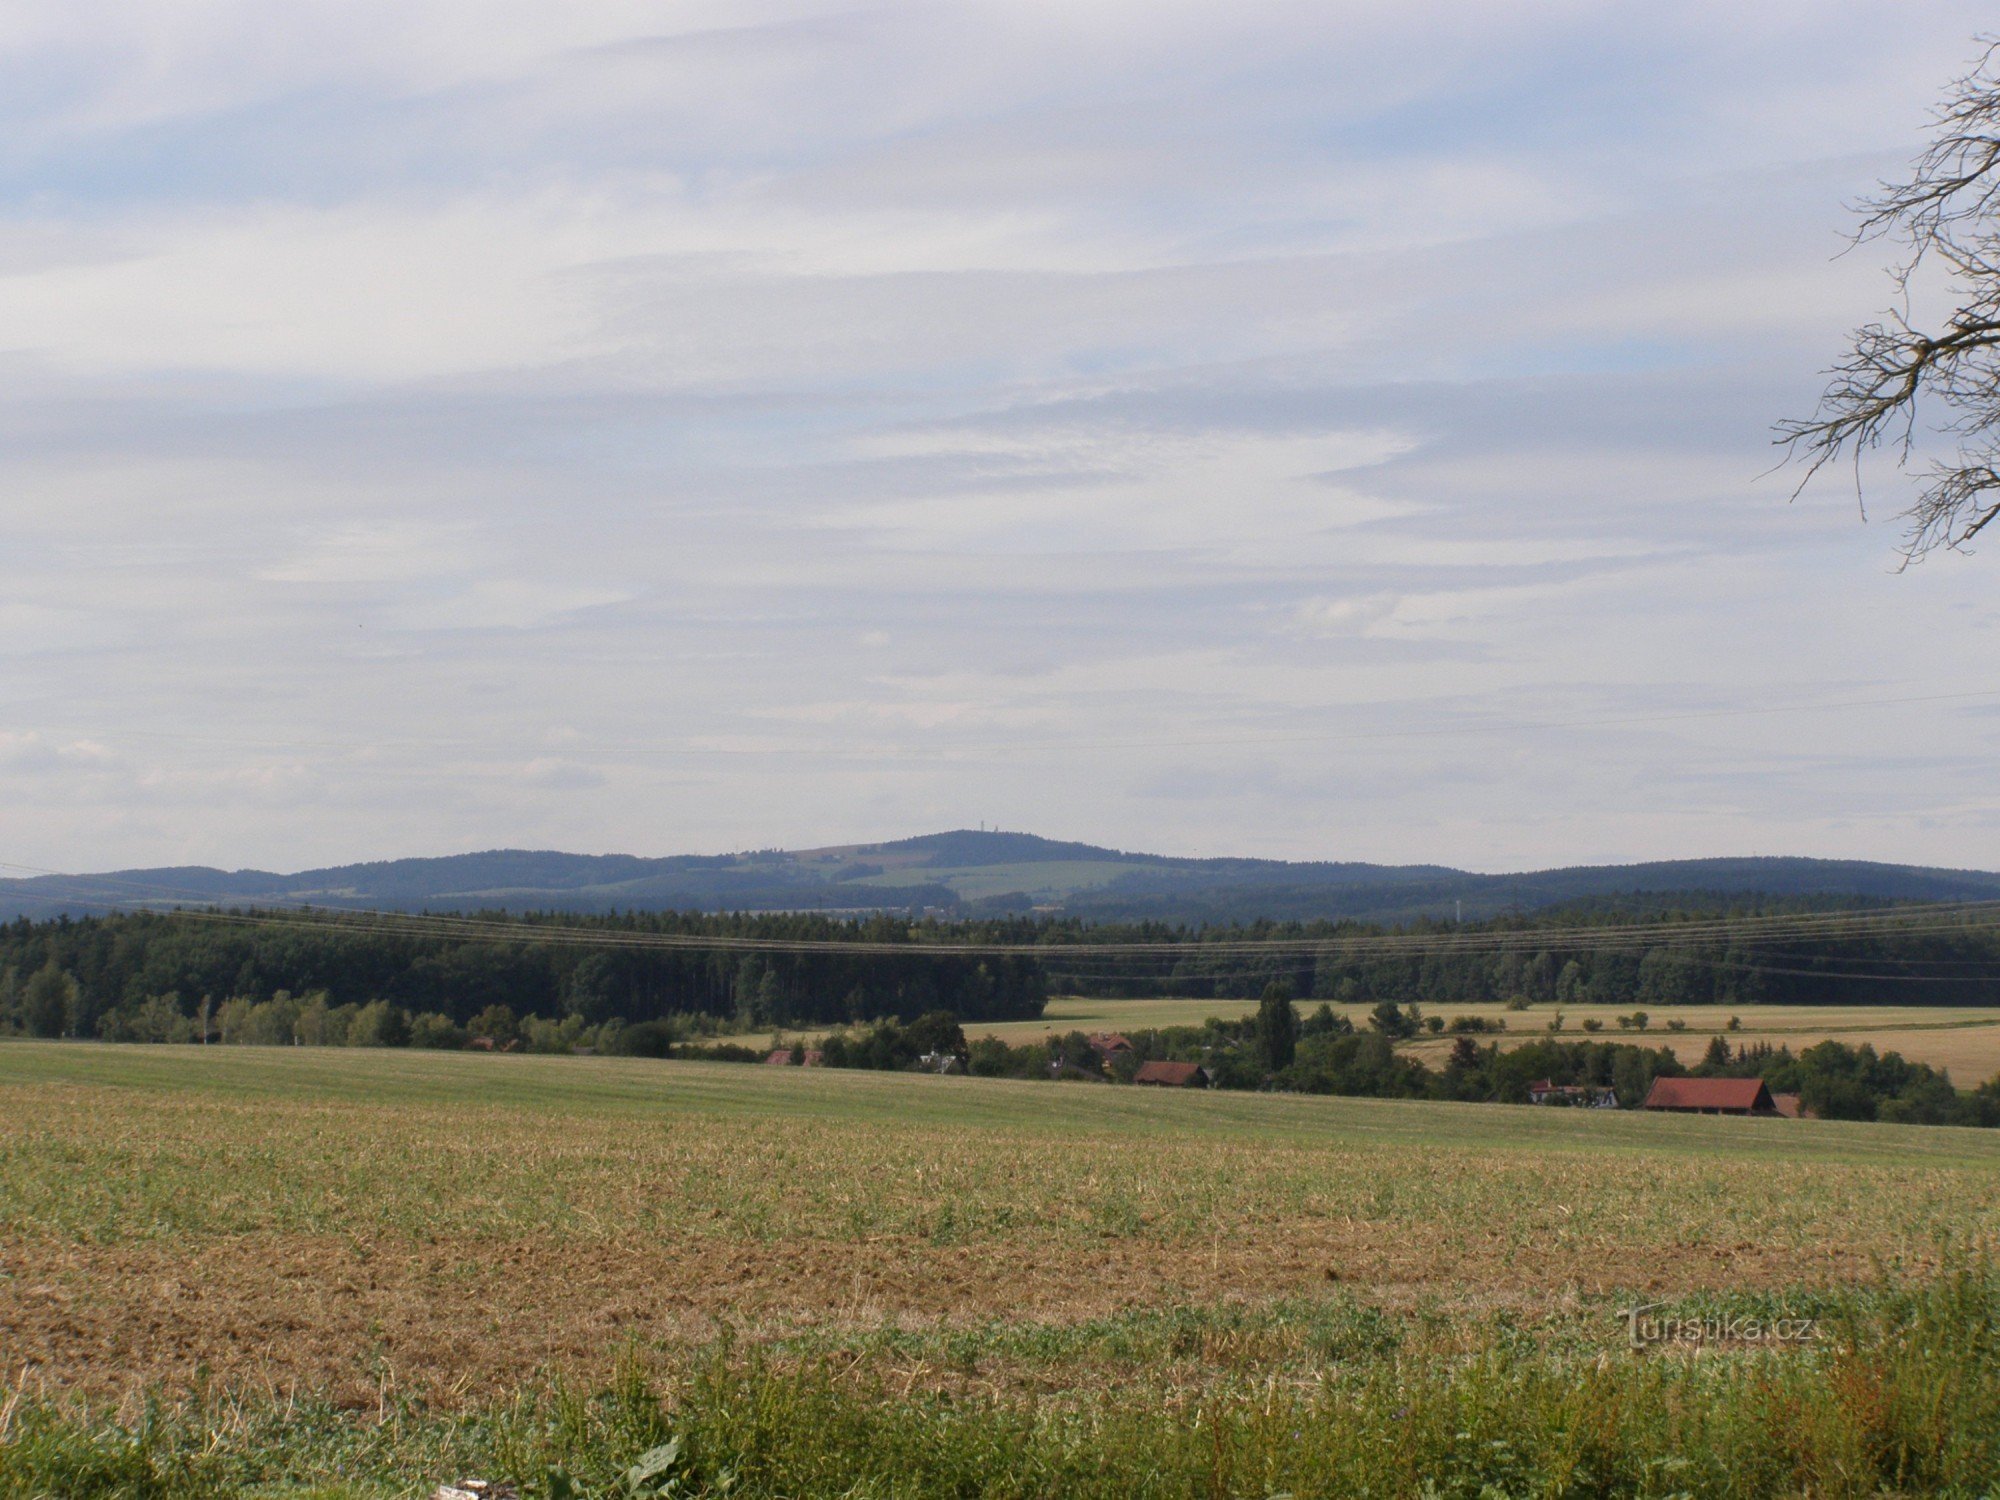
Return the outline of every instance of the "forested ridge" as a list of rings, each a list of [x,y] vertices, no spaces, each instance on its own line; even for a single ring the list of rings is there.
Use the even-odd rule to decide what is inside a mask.
[[[1783,857],[1715,858],[1485,874],[1439,866],[1162,855],[992,830],[959,830],[876,843],[812,849],[650,857],[513,849],[331,866],[294,872],[172,867],[0,879],[0,919],[100,915],[165,901],[251,907],[307,905],[345,910],[562,912],[600,915],[627,912],[816,912],[837,917],[877,912],[964,920],[1055,913],[1098,923],[1158,922],[1230,926],[1263,920],[1404,923],[1423,917],[1486,918],[1590,899],[1654,902],[1674,892],[1703,891],[1751,901],[1810,896],[1847,900],[1952,901],[2000,897],[2000,873],[1867,862]]]

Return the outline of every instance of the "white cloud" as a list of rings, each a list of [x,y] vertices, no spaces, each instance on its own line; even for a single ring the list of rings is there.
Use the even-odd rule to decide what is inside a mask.
[[[301,536],[297,551],[257,572],[257,578],[279,583],[356,584],[404,582],[463,572],[478,559],[467,555],[468,546],[476,544],[475,529],[466,522],[448,526],[417,520],[393,520],[368,522],[335,522],[317,534]]]
[[[1364,596],[1326,599],[1310,599],[1297,606],[1294,615],[1298,628],[1309,635],[1372,635],[1395,615],[1402,600],[1400,596],[1390,593],[1377,593]]]
[[[1412,446],[1409,439],[1393,433],[1266,434],[1077,428],[1049,430],[1011,428],[1000,432],[890,434],[865,446],[870,456],[925,456],[958,461],[992,477],[946,494],[860,504],[825,517],[822,524],[867,530],[884,545],[928,551],[969,550],[1045,555],[1064,552],[1199,553],[1205,566],[1267,567],[1340,552],[1352,544],[1329,535],[1404,514],[1411,507],[1387,502],[1327,478],[1379,464]]]
[[[19,850],[51,867],[198,860],[283,866],[511,843],[669,850],[862,839],[980,818],[1133,847],[1514,864],[1774,848],[1985,864],[1983,722],[1947,707],[1612,726],[1661,706],[1693,712],[1936,691],[1979,680],[2000,624],[1981,561],[1888,576],[1892,532],[1857,528],[1843,496],[1786,505],[1765,436],[1883,289],[1868,255],[1834,260],[1845,200],[1909,155],[1929,92],[1960,63],[1980,8],[1698,4],[1645,17],[1606,3],[914,5],[363,0],[257,8],[236,0],[20,0],[0,18],[0,765],[60,790],[9,805]],[[1902,776],[1911,742],[1937,763]]]
[[[392,611],[392,620],[402,628],[420,630],[526,629],[549,624],[582,611],[625,602],[635,596],[628,590],[582,584],[561,584],[521,578],[496,578],[481,581],[442,596],[413,601]]]
[[[53,740],[36,733],[13,733],[0,731],[0,771],[17,775],[40,775],[68,771],[104,769],[114,763],[116,758],[107,746],[91,739]]]
[[[530,786],[550,790],[580,790],[597,788],[605,785],[605,776],[590,767],[561,759],[543,757],[529,762],[524,769],[522,779]]]

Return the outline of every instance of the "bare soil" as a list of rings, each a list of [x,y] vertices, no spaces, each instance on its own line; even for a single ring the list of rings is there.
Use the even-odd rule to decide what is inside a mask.
[[[1441,1296],[1473,1307],[1542,1310],[1614,1290],[1668,1293],[1851,1281],[1869,1274],[1868,1256],[1847,1246],[1780,1251],[1748,1243],[1619,1249],[1583,1244],[1521,1254],[1498,1234],[1447,1253],[1413,1241],[1402,1227],[1361,1223],[1278,1226],[1204,1247],[1115,1240],[1037,1263],[998,1243],[943,1247],[920,1242],[731,1242],[699,1237],[643,1246],[548,1237],[368,1245],[343,1237],[263,1236],[102,1246],[34,1242],[0,1246],[0,1354],[8,1373],[110,1399],[147,1385],[182,1389],[204,1381],[334,1393],[349,1405],[375,1405],[393,1390],[447,1401],[503,1388],[539,1371],[601,1377],[625,1353],[711,1337],[724,1323],[759,1338],[812,1328],[842,1330],[970,1325],[993,1320],[1070,1323],[1137,1309],[1294,1295],[1338,1285],[1390,1307]]]

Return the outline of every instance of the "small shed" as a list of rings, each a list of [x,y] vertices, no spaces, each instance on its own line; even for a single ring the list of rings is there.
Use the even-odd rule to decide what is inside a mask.
[[[1780,1116],[1788,1118],[1801,1118],[1806,1116],[1800,1094],[1792,1092],[1772,1092],[1771,1097],[1775,1110]]]
[[[1194,1063],[1163,1061],[1148,1061],[1141,1064],[1133,1079],[1134,1084],[1160,1087],[1183,1088],[1206,1088],[1210,1081],[1205,1069]]]
[[[1655,1079],[1642,1106],[1645,1110],[1689,1113],[1774,1116],[1779,1113],[1768,1089],[1761,1078],[1706,1078],[1660,1077]]]

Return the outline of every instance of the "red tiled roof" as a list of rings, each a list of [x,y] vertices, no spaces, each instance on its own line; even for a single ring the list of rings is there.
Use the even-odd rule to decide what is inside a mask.
[[[1087,1039],[1089,1045],[1098,1051],[1132,1051],[1132,1044],[1129,1039],[1121,1034],[1098,1033],[1090,1035]]]
[[[1697,1078],[1661,1077],[1655,1079],[1644,1102],[1645,1109],[1719,1110],[1743,1113],[1773,1110],[1773,1102],[1762,1080],[1758,1078]]]
[[[1774,1092],[1771,1096],[1772,1104],[1779,1114],[1788,1118],[1800,1118],[1803,1112],[1800,1094],[1791,1092]]]
[[[1182,1062],[1149,1061],[1142,1064],[1134,1076],[1134,1083],[1184,1087],[1205,1080],[1205,1073],[1198,1064]]]

